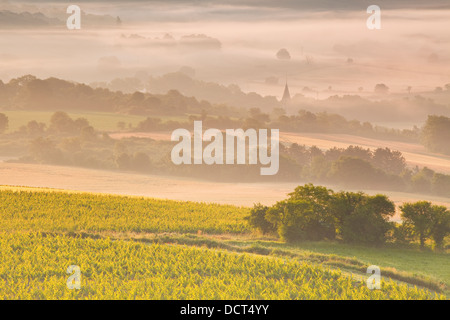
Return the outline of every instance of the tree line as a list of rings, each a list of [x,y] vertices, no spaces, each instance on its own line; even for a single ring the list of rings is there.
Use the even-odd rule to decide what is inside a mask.
[[[418,240],[421,248],[425,247],[426,241],[431,239],[435,248],[439,250],[444,248],[446,238],[450,233],[450,211],[444,206],[438,206],[426,201],[421,201],[414,203],[405,203],[400,207],[402,223],[390,221],[396,211],[395,204],[385,195],[380,194],[373,196],[360,192],[334,191],[325,187],[307,184],[298,187],[290,194],[288,199],[281,201],[270,207],[259,204],[255,204],[247,218],[250,225],[264,234],[276,234],[282,239],[288,242],[330,240],[339,240],[349,243],[365,245],[382,245],[388,242],[410,243]]]
[[[212,102],[208,100],[200,100],[195,97],[183,95],[178,90],[168,90],[166,94],[153,94],[146,92],[137,91],[126,93],[119,91],[112,91],[99,87],[94,88],[85,84],[67,81],[55,78],[39,79],[31,74],[10,80],[7,84],[0,81],[0,108],[8,110],[35,110],[88,111],[120,113],[148,117],[137,129],[144,131],[170,130],[176,126],[183,126],[194,118],[202,118],[204,125],[214,128],[252,128],[256,129],[265,128],[277,128],[283,131],[335,133],[343,133],[375,138],[405,141],[418,141],[419,129],[405,130],[390,129],[355,120],[348,120],[340,115],[324,112],[313,112],[301,110],[294,114],[288,116],[285,109],[281,108],[275,98],[271,99],[270,109],[267,104],[244,104],[237,107],[224,103]],[[179,116],[187,118],[185,122],[163,122],[160,118],[165,116]],[[229,101],[222,96],[221,101]],[[246,94],[251,98],[253,94]],[[264,113],[260,108],[267,110]]]
[[[438,173],[428,168],[408,167],[402,153],[388,148],[367,149],[355,146],[322,150],[314,146],[310,147],[294,143],[290,144],[280,144],[280,169],[277,175],[270,177],[262,177],[257,167],[249,165],[231,165],[223,166],[219,165],[175,166],[170,160],[170,152],[175,142],[136,138],[129,138],[122,142],[110,138],[108,134],[97,130],[84,118],[72,119],[66,112],[54,112],[48,125],[32,120],[14,133],[3,135],[0,141],[0,149],[3,154],[11,154],[15,150],[21,149],[22,154],[28,150],[28,155],[23,157],[23,161],[70,165],[103,169],[115,169],[148,173],[159,173],[200,178],[217,181],[259,182],[264,181],[306,181],[331,184],[347,188],[377,189],[430,194],[450,197],[450,175]],[[150,118],[139,123],[136,130],[160,128],[165,125],[179,128],[180,124],[175,121],[165,123]],[[0,113],[0,129],[8,124]],[[191,116],[192,120],[208,118],[204,115]]]

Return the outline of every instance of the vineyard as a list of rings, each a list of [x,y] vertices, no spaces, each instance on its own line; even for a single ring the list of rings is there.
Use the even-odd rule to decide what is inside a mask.
[[[164,232],[195,233],[199,231],[212,234],[218,234],[227,233],[236,234],[250,231],[244,218],[249,213],[249,209],[231,206],[141,198],[73,193],[53,192],[30,192],[2,190],[0,194],[0,231],[11,231],[72,232],[133,232],[156,233]]]
[[[139,241],[130,235],[155,233],[161,235],[178,235],[187,239],[192,235],[199,239],[209,234],[213,236],[248,237],[250,232],[245,219],[249,212],[247,208],[152,199],[86,194],[42,191],[36,192],[2,190],[0,194],[0,299],[446,299],[443,295],[430,290],[383,279],[381,290],[369,290],[364,282],[345,272],[288,256],[263,255],[249,251],[234,252],[221,241],[214,248],[188,243],[169,241],[159,243]],[[81,290],[68,290],[65,284],[69,276],[66,272],[69,265],[78,265],[81,270]]]
[[[363,283],[353,280],[337,271],[328,271],[318,266],[311,266],[297,262],[220,252],[204,249],[196,249],[163,245],[146,245],[123,241],[84,239],[59,236],[44,236],[32,233],[4,234],[0,237],[0,245],[2,256],[0,267],[0,298],[5,299],[423,299],[444,298],[423,290],[413,289],[390,282],[383,284],[382,290],[369,290]],[[66,266],[79,265],[82,271],[81,290],[67,290],[66,285]]]

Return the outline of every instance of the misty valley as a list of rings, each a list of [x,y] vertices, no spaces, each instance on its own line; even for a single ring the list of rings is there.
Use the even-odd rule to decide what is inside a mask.
[[[378,4],[365,1],[289,0],[267,1],[240,0],[182,1],[82,1],[76,4],[53,1],[0,1],[0,300],[146,300],[146,311],[161,311],[167,318],[241,316],[287,318],[300,309],[305,312],[309,304],[291,302],[285,305],[278,300],[447,300],[450,296],[450,96],[450,4],[447,0],[411,1],[380,0]],[[249,305],[248,300],[267,301]]]

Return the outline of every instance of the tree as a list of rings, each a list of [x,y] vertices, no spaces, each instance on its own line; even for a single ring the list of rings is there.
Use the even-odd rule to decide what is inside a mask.
[[[445,196],[449,198],[450,198],[450,175],[441,174],[435,173],[433,176],[431,183],[431,187],[434,194]]]
[[[249,111],[250,117],[260,122],[265,123],[270,121],[270,117],[268,114],[262,113],[260,109],[258,108],[251,108]]]
[[[445,206],[433,206],[432,223],[430,233],[435,243],[437,249],[442,249],[445,237],[450,233],[450,213]]]
[[[334,218],[336,222],[337,226],[337,232],[341,234],[341,229],[345,219],[354,213],[358,205],[364,200],[365,196],[364,192],[348,192],[343,191],[334,194],[330,204],[330,213]]]
[[[5,114],[1,113],[0,114],[0,134],[5,132],[8,128],[9,120],[7,116]]]
[[[354,213],[345,219],[342,228],[342,237],[345,242],[370,245],[378,245],[383,244],[386,240],[386,234],[391,228],[393,226],[380,215],[373,211],[370,205],[363,205],[357,207]]]
[[[433,208],[431,203],[426,201],[420,201],[415,203],[406,203],[402,206],[400,208],[402,212],[401,216],[403,219],[405,225],[411,225],[414,231],[415,235],[419,237],[421,249],[422,247],[423,249],[426,239],[430,236],[433,223],[432,217],[433,215]]]
[[[341,192],[335,195],[331,209],[333,215],[336,219],[339,233],[342,237],[344,241],[354,243],[360,243],[372,245],[379,245],[383,243],[387,240],[387,234],[394,226],[388,221],[395,214],[395,204],[384,195],[369,196],[361,192],[357,193],[347,192]]]
[[[117,167],[122,170],[126,170],[130,168],[131,160],[130,156],[126,153],[121,153],[115,160]]]
[[[414,192],[426,193],[431,191],[432,182],[431,181],[435,173],[434,171],[429,169],[425,166],[423,169],[419,171],[411,177],[411,187]]]
[[[276,57],[280,60],[290,60],[291,58],[291,56],[287,49],[283,48],[281,49],[277,52]]]
[[[281,238],[288,242],[292,242],[306,240],[318,241],[326,238],[333,239],[335,235],[334,225],[330,225],[327,220],[322,214],[315,212],[313,203],[306,200],[293,200],[292,199],[279,202],[274,206],[268,209],[266,215],[266,219],[274,225],[277,226],[278,233]]]
[[[45,131],[46,124],[32,120],[25,126],[23,130],[28,134],[34,136],[43,134]]]
[[[40,137],[30,142],[30,151],[31,155],[36,159],[34,160],[40,161],[45,163],[60,164],[64,162],[64,159],[61,150],[59,150],[51,140]]]
[[[159,118],[151,118],[147,117],[146,119],[138,123],[137,130],[142,131],[148,132],[155,131],[159,130],[161,127],[161,119]]]
[[[439,152],[443,153],[450,154],[450,118],[443,116],[439,116],[429,115],[426,123],[423,128],[422,133],[421,140],[424,146],[428,149],[433,152]]]
[[[387,182],[386,174],[381,170],[376,168],[369,162],[359,158],[345,156],[341,156],[338,160],[333,163],[329,173],[329,177],[336,182],[349,187],[379,187],[383,182]]]
[[[322,186],[315,186],[312,184],[307,184],[303,186],[298,186],[293,192],[289,194],[291,200],[307,200],[319,206],[321,211],[325,211],[328,205],[333,194],[332,190]]]
[[[372,163],[377,167],[387,172],[397,175],[401,174],[406,168],[406,161],[401,152],[397,151],[392,151],[388,148],[379,148],[374,151],[373,156]]]
[[[333,191],[324,187],[308,184],[297,187],[289,196],[289,200],[281,201],[267,209],[264,218],[278,233],[281,238],[289,242],[303,240],[311,240],[334,239],[336,234],[335,220],[330,214],[328,207],[333,193]]]
[[[389,87],[382,83],[380,84],[376,84],[375,88],[374,89],[375,93],[380,94],[387,94],[389,91]]]
[[[74,123],[74,122],[70,116],[65,112],[58,111],[53,114],[50,120],[50,124],[49,128],[51,132],[52,131],[59,133],[73,133],[75,132],[77,127]]]
[[[77,118],[73,123],[80,131],[86,127],[88,127],[90,126],[89,121],[85,118]]]
[[[81,140],[86,141],[91,141],[96,139],[96,135],[95,130],[92,126],[86,126],[82,128],[80,134]]]
[[[265,234],[276,231],[276,229],[273,224],[266,220],[266,215],[267,211],[269,208],[258,203],[254,205],[250,212],[250,216],[246,218],[250,226],[256,229],[258,229],[264,234]]]

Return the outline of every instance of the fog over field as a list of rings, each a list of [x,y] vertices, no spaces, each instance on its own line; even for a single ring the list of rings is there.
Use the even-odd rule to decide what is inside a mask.
[[[43,187],[42,191],[48,191],[47,187],[54,191],[63,190],[136,196],[176,200],[238,205],[251,207],[258,202],[268,206],[282,200],[299,185],[308,181],[300,181],[296,183],[218,183],[188,178],[179,178],[167,176],[158,176],[111,172],[54,166],[18,164],[5,163],[0,165],[0,172],[2,176],[0,189],[15,189],[14,187],[29,186],[31,190],[38,191]],[[368,194],[374,194],[381,193],[386,194],[398,205],[408,202],[424,200],[450,207],[450,200],[444,197],[396,192],[389,192],[378,190],[367,190]],[[327,186],[339,191],[339,187]],[[394,219],[399,219],[398,214]]]
[[[195,78],[226,84],[236,83],[245,91],[255,91],[261,94],[281,97],[287,76],[292,94],[301,93],[305,86],[317,93],[320,99],[334,94],[355,93],[362,87],[362,95],[372,95],[375,84],[386,83],[393,92],[406,93],[409,85],[414,93],[429,91],[450,81],[450,32],[447,28],[450,12],[447,8],[419,10],[410,4],[402,8],[401,2],[387,3],[382,9],[382,30],[367,30],[366,21],[368,15],[363,4],[350,6],[351,10],[335,10],[329,3],[313,8],[292,5],[297,2],[280,2],[279,6],[267,2],[267,6],[259,5],[216,2],[212,1],[205,5],[186,2],[140,2],[130,5],[121,3],[81,2],[80,6],[87,14],[80,30],[69,31],[65,27],[66,3],[41,3],[25,4],[3,1],[0,5],[0,9],[18,13],[24,10],[33,13],[40,12],[52,19],[37,27],[30,28],[30,21],[15,19],[0,30],[0,79],[5,81],[24,74],[32,74],[45,78],[51,76],[88,83],[141,74],[158,75],[176,71],[185,66],[195,69]],[[291,56],[290,60],[277,59],[276,54],[280,48],[286,48]],[[121,23],[117,24],[117,16]]]

